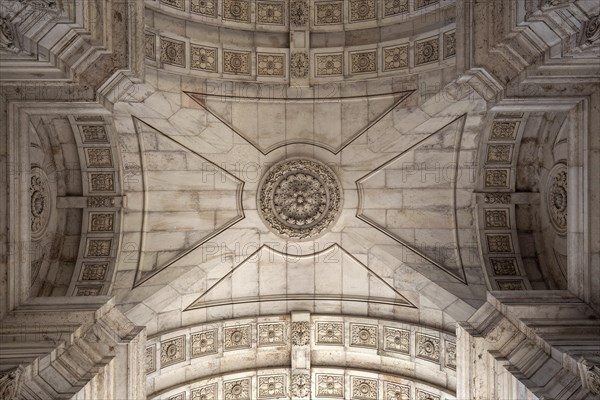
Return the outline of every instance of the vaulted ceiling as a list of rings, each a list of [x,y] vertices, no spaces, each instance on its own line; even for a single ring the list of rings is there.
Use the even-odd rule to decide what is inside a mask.
[[[570,290],[598,311],[598,230],[598,211],[592,208],[599,185],[588,183],[590,162],[581,159],[596,144],[587,125],[599,122],[588,107],[598,107],[598,6],[586,1],[465,2],[450,0],[169,0],[122,3],[9,1],[2,6],[1,69],[4,157],[7,179],[4,245],[6,273],[3,283],[2,316],[29,297],[110,297],[133,324],[146,327],[146,389],[149,398],[177,399],[322,397],[449,400],[457,397],[456,323],[467,320],[485,302],[489,291]]]

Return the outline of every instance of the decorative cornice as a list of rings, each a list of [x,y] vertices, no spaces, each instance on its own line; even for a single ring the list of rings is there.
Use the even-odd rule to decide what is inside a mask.
[[[31,53],[31,57],[3,58],[3,72],[0,81],[0,94],[9,100],[64,101],[94,101],[100,86],[119,70],[133,70],[137,76],[143,77],[143,49],[139,44],[143,23],[143,3],[131,0],[120,2],[113,0],[108,2],[64,0],[62,4],[65,11],[61,14],[50,5],[45,8],[45,0],[36,0],[24,8],[36,11],[19,16],[18,20],[11,21],[20,38],[28,43],[32,43],[31,48],[22,50]],[[89,41],[88,36],[102,38],[100,42]],[[103,24],[92,24],[97,19],[112,22]],[[39,84],[51,80],[54,85]],[[35,68],[35,75],[28,73]],[[67,15],[71,11],[75,15]],[[44,54],[43,58],[37,54]]]
[[[511,82],[526,76],[525,71],[542,67],[550,62],[555,63],[558,55],[569,60],[569,52],[573,50],[579,38],[581,43],[597,40],[598,32],[597,16],[587,17],[578,6],[570,2],[561,2],[561,7],[539,8],[531,2],[516,2],[508,0],[499,0],[492,2],[479,2],[465,1],[462,7],[456,7],[463,12],[457,12],[457,56],[458,70],[470,79],[475,75],[483,76],[478,71],[485,71],[486,78],[480,80],[489,83],[482,85],[490,90],[487,95],[481,94],[490,101],[497,96],[504,97],[503,92]],[[520,97],[527,93],[517,93]]]

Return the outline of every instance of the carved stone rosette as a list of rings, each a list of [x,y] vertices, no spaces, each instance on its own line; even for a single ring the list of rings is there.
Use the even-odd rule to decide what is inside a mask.
[[[303,346],[308,344],[310,340],[310,326],[309,322],[305,321],[299,322],[292,322],[292,332],[291,334],[292,344],[298,346]]]
[[[546,199],[547,209],[551,223],[555,229],[560,234],[564,234],[567,230],[567,166],[563,163],[558,163],[553,167],[548,176]]]
[[[41,168],[37,167],[33,167],[31,171],[30,185],[29,188],[30,199],[31,233],[32,238],[37,239],[43,234],[47,226],[50,217],[51,203],[50,191],[47,176]]]
[[[299,240],[314,238],[324,233],[333,223],[337,219],[342,207],[342,192],[339,181],[331,169],[319,162],[313,160],[294,158],[279,163],[270,168],[263,177],[259,187],[257,199],[259,213],[266,224],[276,233],[284,237]]]

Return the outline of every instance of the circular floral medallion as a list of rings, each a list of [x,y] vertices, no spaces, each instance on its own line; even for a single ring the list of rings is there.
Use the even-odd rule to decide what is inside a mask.
[[[558,163],[553,167],[548,176],[547,191],[546,200],[548,213],[552,224],[558,233],[566,233],[567,229],[567,166],[563,163]]]
[[[50,201],[50,191],[48,183],[48,179],[44,171],[38,167],[33,167],[31,171],[30,186],[29,185],[30,203],[31,227],[31,234],[33,238],[39,238],[44,232],[49,220],[51,206]]]
[[[338,179],[330,168],[319,162],[307,159],[293,158],[279,163],[270,168],[264,176],[260,184],[257,199],[259,213],[267,225],[275,232],[284,237],[300,240],[313,238],[322,234],[337,218],[342,207],[342,193]]]

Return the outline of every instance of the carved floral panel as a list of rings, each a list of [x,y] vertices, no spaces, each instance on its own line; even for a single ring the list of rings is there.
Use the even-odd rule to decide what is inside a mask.
[[[270,346],[285,345],[287,336],[286,327],[286,323],[263,323],[258,325],[258,342],[259,346]]]
[[[82,263],[82,275],[81,280],[85,281],[96,280],[100,281],[105,279],[108,268],[109,262],[103,262],[99,263]]]
[[[378,340],[378,327],[374,325],[350,324],[350,346],[377,348]]]
[[[258,376],[258,398],[286,398],[286,375],[273,375],[271,376]]]
[[[322,344],[343,345],[344,341],[344,334],[343,323],[333,322],[316,322],[316,344]]]
[[[390,71],[407,68],[409,64],[409,45],[408,44],[404,45],[401,45],[383,48],[383,71]]]
[[[218,0],[191,0],[190,5],[190,9],[192,13],[212,18],[216,18],[217,16],[218,4]]]
[[[224,344],[224,350],[232,350],[242,348],[251,348],[251,325],[239,325],[241,326],[230,327],[224,328],[223,332],[224,338],[223,342]]]
[[[372,20],[376,18],[377,11],[376,2],[375,0],[349,0],[349,22],[359,22]]]
[[[317,396],[323,397],[344,398],[344,375],[316,374],[316,388]]]
[[[192,358],[198,357],[211,354],[215,354],[217,351],[217,329],[212,329],[214,330],[209,330],[191,334],[191,352]]]
[[[251,382],[249,378],[244,378],[246,379],[241,379],[223,382],[223,396],[225,400],[251,400]]]
[[[180,67],[185,67],[185,43],[177,40],[160,37],[160,60],[162,63]]]
[[[160,350],[160,354],[161,368],[175,364],[180,362],[185,361],[185,336],[180,336],[175,338],[167,340],[161,342]]]
[[[257,23],[261,24],[280,25],[285,25],[285,1],[256,1],[256,15]]]
[[[218,400],[217,393],[217,383],[201,387],[197,388],[191,390],[191,400]]]
[[[427,64],[439,61],[439,39],[436,37],[435,37],[415,42],[415,66]]]
[[[440,361],[440,339],[436,337],[420,333],[416,333],[416,353],[417,357],[431,361],[439,363]]]
[[[384,327],[384,342],[385,350],[407,354],[411,353],[410,352],[410,331],[402,329],[391,328],[389,327]]]
[[[378,381],[374,379],[369,379],[361,377],[352,377],[351,384],[352,395],[352,399],[363,400],[374,400],[378,399]]]
[[[377,72],[377,53],[376,49],[371,51],[357,52],[350,53],[350,67],[352,74],[370,73]]]

